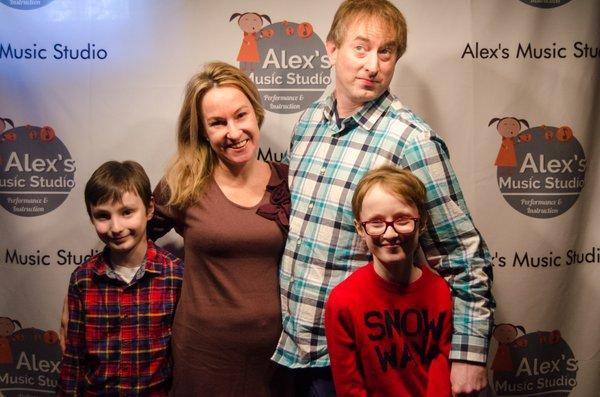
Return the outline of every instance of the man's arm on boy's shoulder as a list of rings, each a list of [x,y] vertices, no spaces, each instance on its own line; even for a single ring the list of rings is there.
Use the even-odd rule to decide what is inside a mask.
[[[57,392],[57,396],[79,396],[84,394],[85,358],[85,335],[84,310],[81,293],[75,282],[75,273],[73,273],[69,286],[68,295],[68,320],[65,350],[63,354],[58,385]]]
[[[358,367],[357,353],[355,335],[353,335],[353,327],[350,314],[347,309],[347,302],[338,301],[335,289],[330,295],[326,305],[325,316],[325,330],[327,341],[327,346],[337,395],[355,397],[366,397],[367,395],[363,377]]]
[[[402,157],[406,166],[422,180],[427,189],[430,223],[420,242],[428,260],[439,261],[435,268],[447,280],[453,290],[454,328],[450,358],[453,362],[452,369],[452,379],[462,378],[467,385],[481,385],[481,366],[486,364],[494,301],[491,292],[492,273],[491,260],[486,244],[473,224],[457,180],[449,160],[446,146],[441,139],[428,132],[411,134],[403,150]],[[470,386],[460,389],[468,390]]]

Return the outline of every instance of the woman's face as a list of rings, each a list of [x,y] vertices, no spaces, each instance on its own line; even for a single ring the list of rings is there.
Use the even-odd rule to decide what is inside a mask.
[[[234,86],[223,86],[210,89],[204,96],[201,104],[203,125],[206,135],[211,147],[217,156],[220,164],[229,167],[238,167],[256,159],[256,151],[259,145],[260,132],[257,119],[251,103],[244,93]]]

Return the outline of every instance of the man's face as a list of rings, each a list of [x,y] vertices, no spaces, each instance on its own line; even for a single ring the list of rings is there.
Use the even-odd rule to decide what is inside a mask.
[[[396,62],[398,58],[393,33],[383,21],[376,17],[358,17],[348,22],[345,34],[340,45],[336,46],[333,42],[327,41],[326,46],[331,62],[335,66],[336,78],[336,89],[335,93],[338,104],[338,112],[344,117],[351,114],[366,102],[376,99],[388,88],[393,76]]]

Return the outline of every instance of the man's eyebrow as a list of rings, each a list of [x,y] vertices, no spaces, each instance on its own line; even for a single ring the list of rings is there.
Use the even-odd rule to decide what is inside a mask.
[[[362,36],[357,36],[352,40],[355,41],[360,41],[367,42],[371,41],[366,37]]]
[[[395,41],[393,40],[391,40],[387,42],[380,46],[380,48],[395,47],[396,47]],[[353,41],[370,42],[370,39],[366,37],[362,36],[356,36],[353,40]]]

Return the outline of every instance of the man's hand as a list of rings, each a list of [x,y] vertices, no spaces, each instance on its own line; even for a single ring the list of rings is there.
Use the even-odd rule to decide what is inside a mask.
[[[477,396],[487,385],[487,371],[485,366],[463,362],[454,361],[451,365],[451,375],[452,395],[456,397],[459,396]]]

